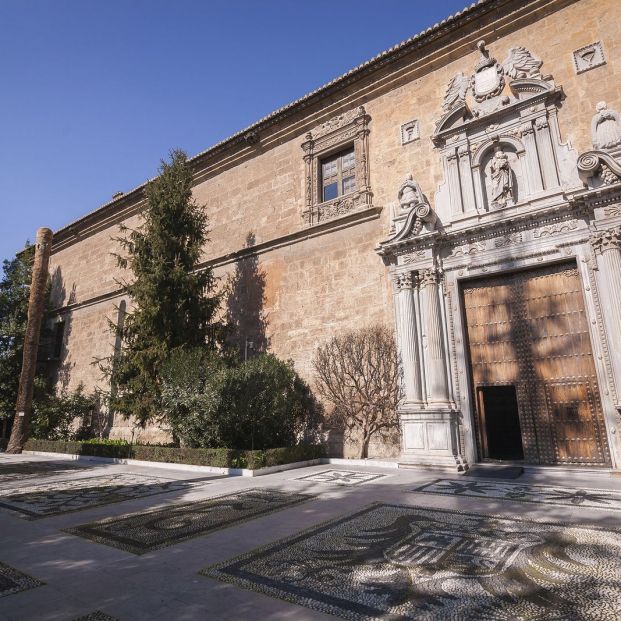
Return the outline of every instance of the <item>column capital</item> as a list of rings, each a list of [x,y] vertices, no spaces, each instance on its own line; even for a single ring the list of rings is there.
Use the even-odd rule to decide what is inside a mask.
[[[419,285],[421,289],[429,285],[437,285],[440,283],[442,275],[440,271],[434,267],[419,271]]]
[[[547,118],[545,117],[539,117],[535,119],[535,126],[537,130],[541,130],[545,129],[549,127],[549,123]]]
[[[412,272],[401,273],[393,274],[391,277],[392,282],[395,293],[399,293],[403,290],[410,290],[414,287],[415,281],[414,276]]]
[[[591,234],[590,241],[593,248],[596,253],[601,254],[609,250],[621,250],[621,227],[614,228],[608,229],[601,231],[597,231]]]

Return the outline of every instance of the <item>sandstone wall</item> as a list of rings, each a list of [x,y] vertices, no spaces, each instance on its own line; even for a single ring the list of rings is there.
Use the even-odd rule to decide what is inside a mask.
[[[332,335],[346,329],[378,321],[392,325],[392,298],[385,268],[373,249],[388,233],[391,203],[395,202],[398,187],[407,173],[412,173],[433,206],[437,186],[444,181],[444,172],[430,139],[439,116],[446,85],[457,72],[470,73],[480,55],[473,43],[484,37],[493,56],[502,62],[512,46],[524,46],[543,61],[542,73],[551,74],[567,95],[559,114],[562,135],[579,153],[591,148],[590,125],[596,101],[605,100],[611,108],[621,109],[621,3],[615,0],[583,0],[573,3],[561,3],[558,10],[559,3],[535,2],[530,16],[522,16],[514,23],[506,14],[493,13],[477,27],[450,41],[450,55],[437,51],[430,57],[413,55],[385,68],[371,80],[343,88],[341,100],[325,100],[325,115],[317,107],[291,121],[291,127],[273,130],[277,140],[268,137],[236,164],[210,165],[218,174],[205,172],[195,190],[196,199],[206,205],[212,229],[203,259],[218,262],[217,273],[224,278],[235,269],[235,263],[220,258],[244,248],[251,233],[256,246],[304,229],[304,165],[301,144],[307,131],[338,109],[350,109],[363,103],[370,117],[369,164],[373,204],[384,208],[378,218],[286,245],[262,249],[258,257],[258,270],[264,277],[266,330],[271,350],[282,358],[292,358],[300,374],[311,380],[311,358],[316,347]],[[119,233],[116,224],[55,251],[52,258],[55,307],[69,306],[66,352],[62,362],[69,371],[68,387],[72,388],[82,381],[89,389],[101,382],[91,359],[109,352],[114,341],[106,331],[106,317],[115,317],[113,292],[118,289],[115,279],[123,278],[111,253],[118,250],[112,238]],[[608,64],[579,75],[574,71],[572,51],[596,41],[602,41]],[[400,143],[400,125],[412,119],[419,119],[421,139],[406,145]],[[138,222],[135,215],[127,223],[131,226]]]

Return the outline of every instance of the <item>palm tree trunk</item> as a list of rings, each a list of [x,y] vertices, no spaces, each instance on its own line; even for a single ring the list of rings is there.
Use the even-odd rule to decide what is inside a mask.
[[[41,324],[45,303],[45,292],[48,276],[48,271],[52,240],[52,230],[40,227],[37,231],[28,310],[28,317],[23,349],[23,360],[16,405],[16,413],[11,435],[6,451],[8,453],[18,454],[22,452],[24,444],[28,438],[32,406],[32,402]]]

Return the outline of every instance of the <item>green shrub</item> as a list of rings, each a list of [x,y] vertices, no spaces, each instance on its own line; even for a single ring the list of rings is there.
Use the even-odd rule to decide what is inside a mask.
[[[174,434],[184,445],[195,448],[224,447],[239,449],[264,449],[280,446],[291,446],[314,439],[321,420],[321,411],[308,386],[296,373],[291,363],[286,363],[270,354],[261,355],[237,367],[227,367],[221,361],[207,356],[200,350],[176,350],[162,369],[162,406]]]
[[[121,439],[96,438],[95,438],[79,441],[83,444],[97,444],[115,446],[124,446],[132,444],[129,441]]]
[[[229,468],[246,468],[255,469],[321,458],[325,456],[325,448],[320,445],[302,445],[257,451],[247,451],[222,448],[179,448],[145,445],[132,445],[123,441],[56,441],[31,438],[26,443],[25,450],[124,459],[130,458],[139,460]]]
[[[84,387],[81,383],[72,394],[64,390],[57,394],[37,390],[37,395],[33,402],[33,411],[30,426],[30,435],[34,438],[43,438],[53,440],[66,440],[73,439],[78,435],[84,435],[84,426],[91,418],[93,413],[97,407],[97,401],[94,395],[85,394]],[[75,421],[79,421],[80,427],[76,428]]]

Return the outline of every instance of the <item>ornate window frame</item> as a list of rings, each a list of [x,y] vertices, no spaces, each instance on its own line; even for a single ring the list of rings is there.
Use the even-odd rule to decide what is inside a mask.
[[[305,172],[305,199],[303,217],[307,225],[311,226],[333,219],[347,215],[352,212],[366,209],[372,206],[372,193],[370,188],[368,158],[368,141],[370,116],[366,112],[363,106],[359,107],[334,117],[306,135],[302,147],[304,152]],[[356,190],[328,201],[322,201],[321,160],[350,146],[353,145],[355,157]]]

